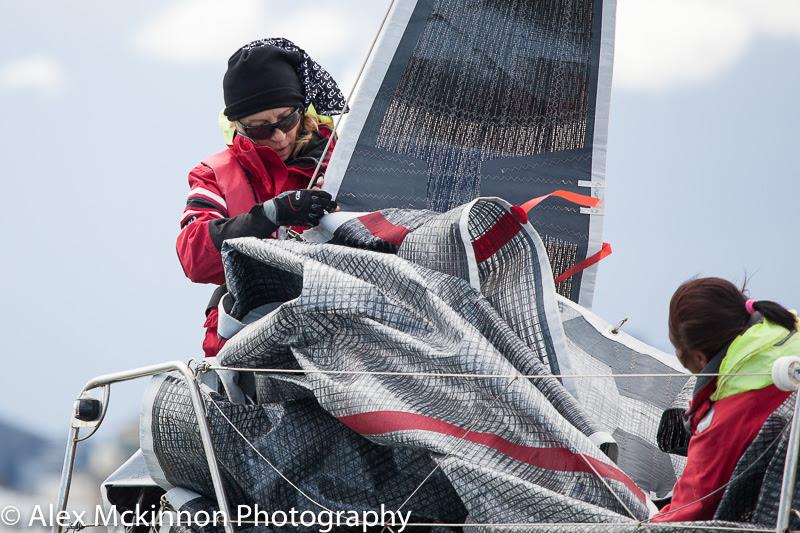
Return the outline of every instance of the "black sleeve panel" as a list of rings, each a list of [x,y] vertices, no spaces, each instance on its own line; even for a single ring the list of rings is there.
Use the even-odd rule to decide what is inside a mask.
[[[189,208],[195,207],[196,208],[208,208],[220,211],[224,214],[226,214],[219,205],[209,200],[195,196],[188,199],[186,203],[186,207]]]
[[[252,237],[267,238],[278,229],[278,226],[268,219],[261,204],[256,204],[249,212],[229,218],[213,220],[209,222],[209,231],[212,241],[217,249],[221,250],[222,242],[228,239],[252,236]]]

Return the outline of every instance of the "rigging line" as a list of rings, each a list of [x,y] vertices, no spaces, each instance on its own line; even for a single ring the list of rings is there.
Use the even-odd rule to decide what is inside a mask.
[[[633,520],[639,521],[639,519],[634,515],[630,509],[622,499],[603,476],[602,476],[585,456],[583,453],[577,453],[581,458],[590,468],[593,472],[600,480],[603,484],[611,493],[617,501],[618,501]]]
[[[461,435],[460,440],[456,445],[455,449],[448,454],[438,462],[432,470],[412,492],[394,513],[398,514],[402,509],[413,497],[436,471],[440,468],[442,463],[449,457],[453,456],[460,446],[464,446],[464,439],[472,430],[478,422],[478,416],[470,427]],[[492,408],[503,394],[505,394],[517,378],[515,377],[503,388],[483,410],[485,412]]]
[[[274,368],[242,368],[217,365],[210,365],[204,368],[210,370],[227,370],[241,372],[270,373],[281,374],[317,374],[340,375],[364,375],[387,376],[458,378],[498,378],[515,379],[519,378],[528,379],[579,378],[656,378],[679,377],[683,378],[696,377],[760,377],[771,376],[771,373],[760,372],[742,373],[703,373],[693,374],[677,372],[671,373],[596,374],[541,374],[529,375],[517,373],[513,374],[483,374],[461,373],[418,372],[339,370],[317,370]]]
[[[660,512],[644,521],[641,523],[646,524],[652,523],[652,518],[659,516],[668,516],[678,511],[700,502],[721,491],[748,472],[751,468],[760,462],[766,455],[777,443],[787,431],[791,424],[787,424],[778,435],[756,459],[737,475],[721,486],[700,498],[674,509],[672,509],[664,513]]]
[[[225,420],[253,451],[265,462],[283,479],[309,501],[322,509],[329,512],[334,512],[329,509],[312,498],[307,494],[287,477],[265,457],[235,425],[226,415],[214,399],[207,393],[201,391],[206,398],[210,401],[219,412]]]
[[[345,108],[341,114],[337,116],[330,136],[327,141],[320,158],[318,161],[308,185],[307,189],[312,188],[316,182],[322,164],[329,151],[332,142],[336,135],[341,119],[351,102],[355,92],[355,90],[359,83],[366,65],[371,57],[372,53],[385,25],[390,13],[397,0],[392,0],[385,13],[377,32],[374,37],[364,60],[361,65],[345,102]]]

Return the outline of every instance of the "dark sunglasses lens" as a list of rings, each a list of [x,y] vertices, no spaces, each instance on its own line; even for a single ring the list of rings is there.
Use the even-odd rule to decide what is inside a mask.
[[[276,129],[279,129],[285,133],[287,133],[296,126],[300,119],[300,115],[299,110],[295,110],[294,112],[280,120],[272,124],[267,124],[256,126],[244,126],[245,134],[250,138],[256,140],[264,140],[272,137]]]
[[[300,114],[298,110],[295,110],[294,112],[274,124],[274,127],[286,133],[296,126],[300,118]]]
[[[252,139],[259,140],[269,139],[273,134],[275,130],[274,125],[261,125],[259,126],[255,126],[245,127],[245,133],[248,137]]]

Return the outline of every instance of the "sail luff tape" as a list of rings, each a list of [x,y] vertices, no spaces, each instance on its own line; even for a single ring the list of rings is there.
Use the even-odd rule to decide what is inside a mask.
[[[306,188],[310,189],[316,184],[322,164],[330,150],[330,146],[336,135],[343,115],[347,110],[353,99],[356,89],[360,82],[367,64],[372,55],[376,44],[380,36],[392,10],[397,0],[392,0],[389,5],[384,15],[380,25],[371,43],[365,58],[360,67],[355,80],[350,90],[345,102],[345,108],[342,113],[336,117],[331,134],[327,141],[322,154],[312,174],[312,176]]]

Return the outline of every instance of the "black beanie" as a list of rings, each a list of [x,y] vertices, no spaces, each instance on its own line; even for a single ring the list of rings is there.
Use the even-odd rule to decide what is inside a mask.
[[[224,113],[229,120],[236,120],[267,109],[283,107],[304,107],[304,94],[297,70],[303,58],[302,54],[267,45],[253,48],[242,48],[232,55],[228,62],[228,68],[223,79],[223,87],[225,106]]]

